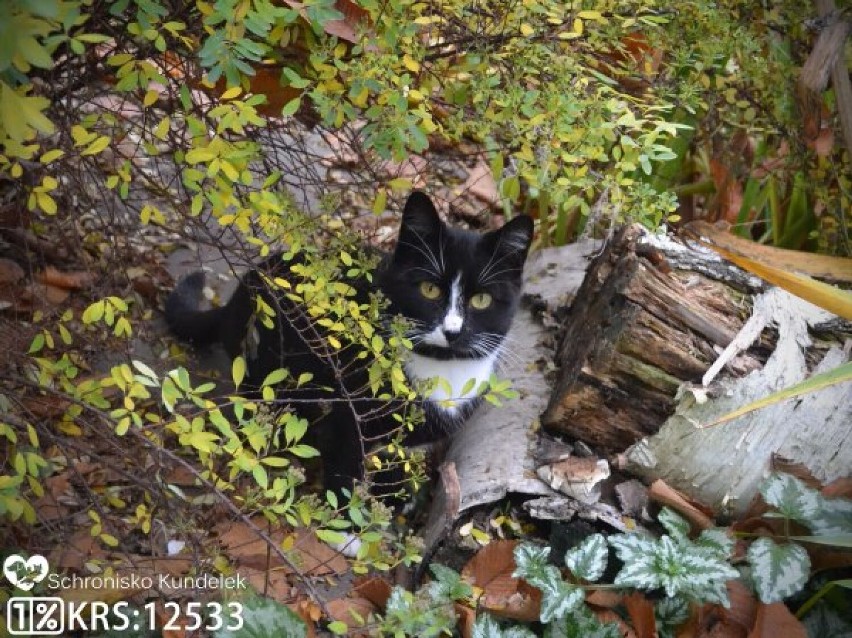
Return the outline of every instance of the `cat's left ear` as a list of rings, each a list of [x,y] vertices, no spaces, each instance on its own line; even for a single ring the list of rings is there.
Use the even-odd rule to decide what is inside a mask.
[[[526,215],[521,215],[510,220],[500,229],[492,233],[495,238],[494,250],[515,257],[521,266],[524,263],[533,238],[534,228],[532,218]]]
[[[413,233],[423,238],[438,234],[441,228],[442,223],[434,204],[426,194],[420,191],[413,191],[406,202],[403,212],[400,230],[400,237]]]

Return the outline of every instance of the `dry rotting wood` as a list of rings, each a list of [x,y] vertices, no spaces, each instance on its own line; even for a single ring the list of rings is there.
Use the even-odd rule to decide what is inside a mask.
[[[555,388],[542,420],[545,429],[583,441],[604,452],[620,452],[643,437],[654,433],[674,410],[676,390],[684,382],[699,383],[704,372],[736,335],[748,314],[743,294],[734,288],[695,272],[672,270],[665,259],[655,249],[638,245],[644,231],[634,226],[620,230],[590,266],[588,274],[566,318],[556,360],[559,370]],[[733,370],[744,373],[761,365],[751,353],[732,361]]]

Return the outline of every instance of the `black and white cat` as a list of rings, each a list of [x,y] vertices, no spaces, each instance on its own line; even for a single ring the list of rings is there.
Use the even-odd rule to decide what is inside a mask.
[[[436,384],[422,402],[426,420],[405,437],[410,446],[436,441],[457,429],[481,401],[476,389],[492,375],[520,299],[522,271],[534,232],[531,218],[519,215],[494,232],[477,233],[452,227],[442,222],[428,195],[414,191],[405,205],[395,251],[382,259],[369,284],[365,278],[349,282],[357,291],[356,299],[363,304],[378,290],[388,301],[388,316],[402,315],[409,321],[412,352],[407,352],[404,367],[410,382],[441,378],[447,382]],[[335,351],[323,347],[325,334],[307,315],[304,308],[265,286],[262,275],[292,279],[291,264],[276,254],[246,274],[226,306],[200,311],[204,276],[198,272],[182,280],[166,301],[166,318],[175,335],[199,345],[221,341],[232,358],[242,353],[247,359],[247,385],[258,386],[270,371],[286,366],[294,378],[303,372],[313,373],[311,389],[288,395],[286,388],[279,392],[278,401],[298,400],[293,408],[311,422],[311,430],[322,455],[326,489],[351,489],[353,481],[364,478],[364,455],[400,426],[393,413],[403,405],[376,400],[368,390],[367,363],[356,359],[354,349]],[[270,329],[253,320],[256,294],[276,311],[274,326]]]

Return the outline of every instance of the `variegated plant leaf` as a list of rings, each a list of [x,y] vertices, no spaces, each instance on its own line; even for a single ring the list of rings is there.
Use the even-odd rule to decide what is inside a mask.
[[[818,511],[811,519],[801,521],[816,535],[822,536],[837,535],[847,535],[852,533],[852,500],[841,498],[826,498],[818,493]]]
[[[617,624],[613,623],[603,624],[584,604],[573,613],[552,622],[547,625],[544,632],[544,638],[622,638],[622,634]]]
[[[774,473],[760,486],[760,491],[767,504],[775,508],[785,517],[806,523],[816,517],[820,508],[820,496],[818,492],[810,488],[803,482],[797,478],[788,474],[780,473]]]
[[[755,589],[761,601],[765,603],[778,602],[800,591],[808,580],[810,569],[810,560],[805,548],[793,542],[781,545],[768,538],[759,538],[752,543],[747,552],[747,556],[752,568],[751,574]]]
[[[735,541],[731,536],[729,530],[725,528],[710,528],[702,531],[695,543],[695,545],[710,552],[714,555],[723,560],[727,560],[731,555],[735,545]]]
[[[630,560],[624,560],[625,564],[613,582],[618,585],[646,590],[664,588],[668,596],[683,595],[693,600],[704,602],[717,602],[727,606],[728,600],[725,585],[727,581],[738,577],[739,573],[724,560],[712,555],[690,543],[677,543],[670,537],[664,536],[655,543],[651,543],[648,551],[641,553],[629,551]],[[619,552],[620,559],[623,552]]]
[[[669,507],[663,507],[657,516],[658,520],[664,527],[671,537],[678,541],[687,540],[690,532],[690,527],[689,522],[682,517]]]
[[[515,569],[512,575],[518,578],[523,578],[529,581],[538,577],[542,577],[548,565],[548,559],[550,551],[550,547],[542,547],[526,543],[522,543],[515,548],[513,553],[515,561]]]
[[[654,607],[657,630],[661,638],[667,638],[675,635],[675,631],[690,617],[690,601],[684,596],[662,598]]]
[[[503,629],[498,622],[487,613],[483,613],[478,616],[474,624],[473,629],[471,634],[472,638],[534,638],[536,635],[524,627],[517,625]]]
[[[594,534],[587,537],[582,543],[568,551],[565,556],[565,564],[575,577],[588,582],[594,582],[601,578],[607,566],[608,552],[608,547],[605,537],[600,534]]]
[[[527,581],[542,590],[542,595],[540,611],[540,620],[544,623],[563,618],[580,607],[585,601],[585,591],[580,587],[565,582],[556,568],[550,566],[546,573],[547,577],[541,582]]]

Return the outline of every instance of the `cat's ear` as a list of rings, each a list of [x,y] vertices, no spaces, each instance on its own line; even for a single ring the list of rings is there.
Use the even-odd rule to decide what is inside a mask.
[[[516,258],[521,266],[524,262],[533,238],[534,228],[532,219],[526,215],[521,215],[510,220],[500,229],[488,234],[493,236],[494,246],[493,250]]]
[[[415,235],[423,239],[438,234],[442,226],[442,222],[434,205],[431,200],[425,193],[418,191],[413,191],[409,197],[404,208],[400,230],[400,238],[410,235]]]

